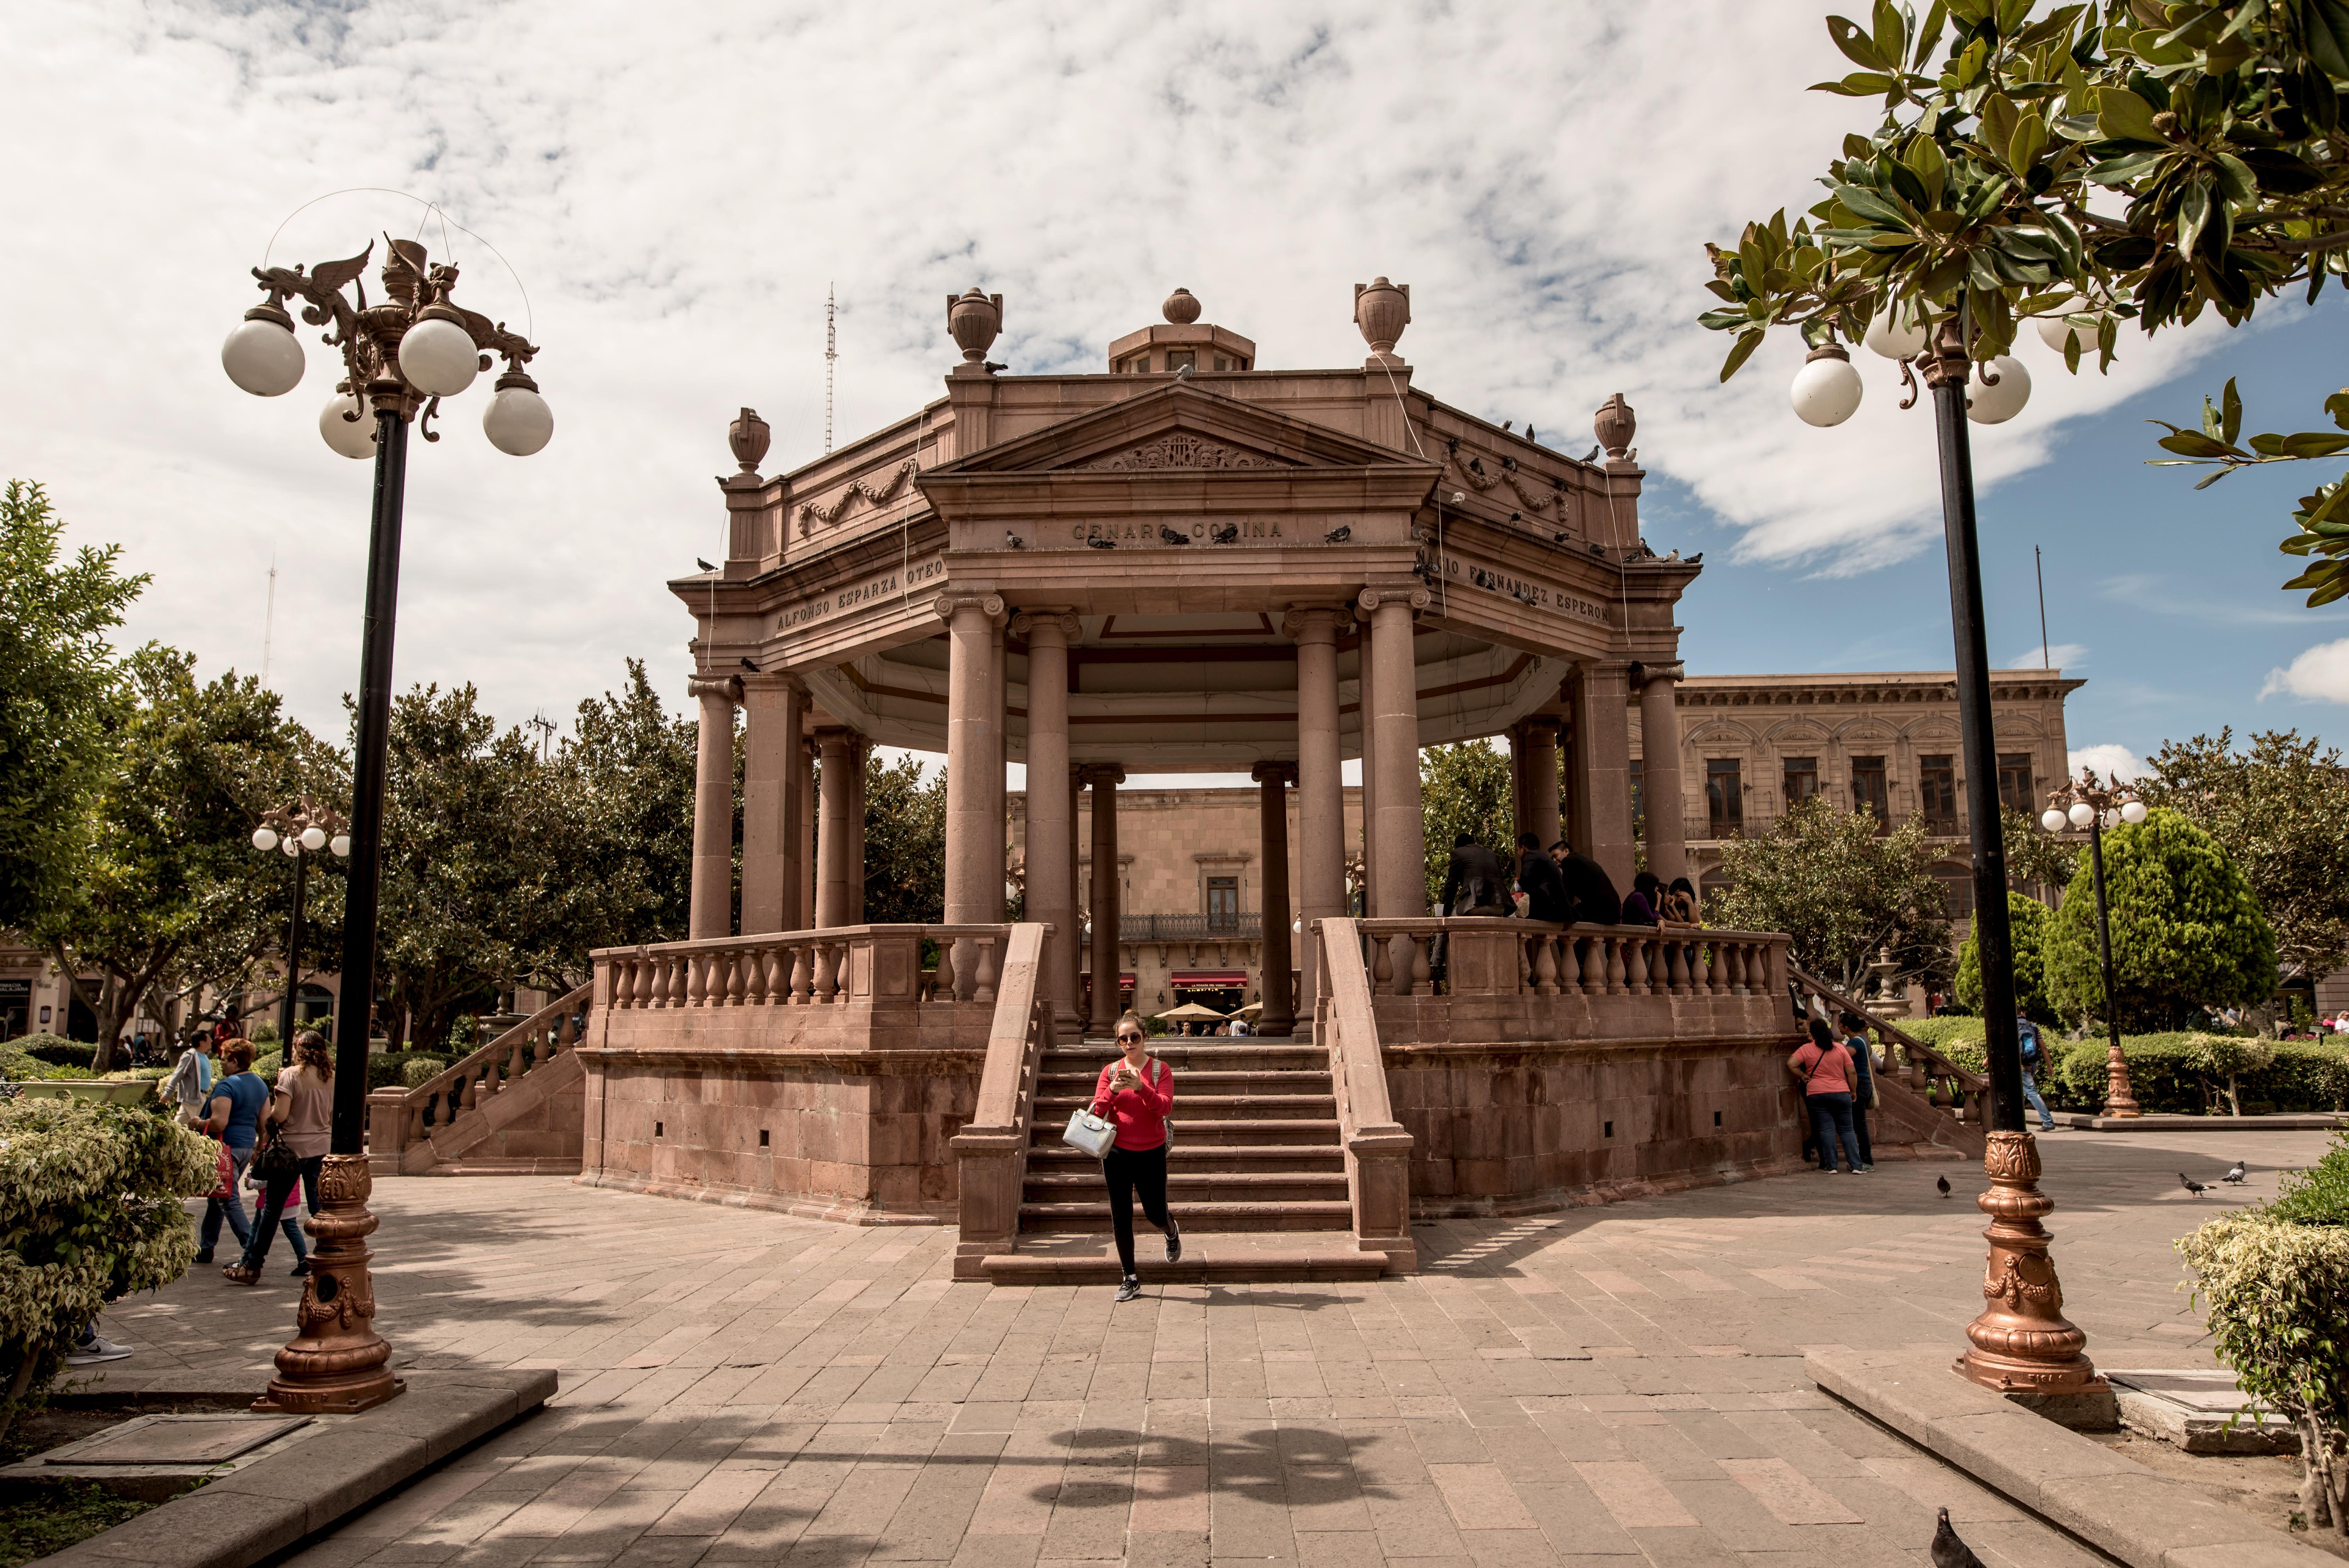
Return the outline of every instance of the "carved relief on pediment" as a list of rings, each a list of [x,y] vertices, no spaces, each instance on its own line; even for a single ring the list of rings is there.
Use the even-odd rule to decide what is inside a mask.
[[[1265,454],[1250,451],[1186,431],[1174,431],[1123,451],[1072,466],[1075,471],[1127,471],[1190,469],[1270,469],[1286,465]]]

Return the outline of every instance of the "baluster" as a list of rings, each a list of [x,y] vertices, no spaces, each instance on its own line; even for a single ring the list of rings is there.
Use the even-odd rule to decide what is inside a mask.
[[[1558,970],[1558,988],[1562,995],[1582,995],[1585,990],[1585,971],[1580,953],[1581,941],[1569,932],[1557,937]]]
[[[1672,995],[1684,995],[1691,994],[1690,974],[1687,959],[1690,950],[1685,944],[1675,942],[1668,944],[1666,951],[1668,988]]]
[[[459,1111],[475,1109],[478,1106],[481,1096],[478,1079],[472,1072],[469,1071],[463,1075],[458,1103]]]
[[[667,1009],[681,1006],[683,994],[682,955],[671,954],[663,955],[657,961],[653,1006],[657,1008]]]
[[[1530,993],[1534,987],[1534,967],[1532,944],[1542,940],[1537,937],[1527,937],[1516,943],[1517,994],[1522,995]]]
[[[522,1076],[527,1068],[523,1056],[525,1040],[517,1037],[510,1048],[509,1057],[505,1071],[505,1078],[510,1081]]]
[[[787,984],[787,960],[785,951],[779,945],[761,949],[757,953],[752,972],[752,993],[748,999],[754,1005],[764,1006],[773,1003]]]
[[[656,957],[648,955],[637,964],[636,1005],[642,1009],[657,1006],[658,975],[660,961]]]
[[[1752,995],[1753,965],[1754,953],[1748,944],[1739,943],[1731,945],[1730,951],[1732,994],[1740,995]]]
[[[1557,995],[1560,990],[1557,955],[1557,939],[1546,934],[1535,937],[1535,960],[1532,977],[1536,994],[1545,996]]]
[[[626,959],[616,959],[610,964],[608,971],[609,980],[607,992],[613,1006],[623,1008],[627,1006],[633,985],[633,973],[631,962]]]
[[[957,999],[957,978],[952,961],[954,944],[951,938],[941,937],[936,940],[938,953],[934,994],[936,999],[949,1002]]]
[[[1412,955],[1412,995],[1432,994],[1430,955],[1433,941],[1407,936],[1402,940],[1409,944]]]
[[[688,968],[686,1006],[692,1007],[722,1003],[722,980],[715,975],[716,955],[705,953],[687,955]]]
[[[831,942],[819,942],[816,945],[816,966],[814,986],[814,1000],[819,1005],[830,1005],[833,1000],[837,990],[835,968],[839,945]]]
[[[753,950],[726,954],[720,959],[728,974],[726,1004],[730,1006],[745,1006],[749,992],[750,972],[759,964],[759,954]]]
[[[996,947],[993,938],[983,937],[975,939],[978,953],[973,999],[981,1003],[993,1002],[996,993]]]
[[[1372,937],[1370,942],[1374,951],[1372,976],[1374,995],[1391,992],[1393,973],[1391,963],[1390,946],[1387,943]]]
[[[1609,936],[1604,939],[1607,949],[1607,988],[1609,995],[1626,995],[1629,991],[1624,938]]]
[[[1651,958],[1649,940],[1642,937],[1631,937],[1625,940],[1625,975],[1626,987],[1630,995],[1641,995],[1650,994],[1649,974]]]
[[[789,1001],[792,1006],[806,1006],[811,1001],[812,991],[812,943],[802,938],[789,944]]]
[[[408,1104],[403,1110],[409,1124],[406,1142],[411,1146],[423,1140],[426,1137],[427,1120],[425,1103],[421,1099]]]

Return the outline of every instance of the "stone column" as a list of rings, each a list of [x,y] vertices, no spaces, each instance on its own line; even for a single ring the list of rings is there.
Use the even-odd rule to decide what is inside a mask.
[[[1520,812],[1521,832],[1532,832],[1545,851],[1560,837],[1558,772],[1558,727],[1554,719],[1537,717],[1522,726],[1524,758],[1525,804]]]
[[[988,707],[990,745],[987,776],[991,829],[988,843],[990,853],[988,888],[981,900],[990,912],[984,917],[992,923],[1005,920],[1009,856],[1008,826],[1008,661],[1006,646],[1008,617],[998,616],[992,632],[990,654],[990,686]],[[999,973],[1004,955],[1000,950],[994,955]]]
[[[744,683],[745,738],[740,929],[743,935],[792,930],[797,917],[798,807],[792,792],[799,775],[800,733],[806,699],[805,688],[791,677],[755,677]]]
[[[688,694],[700,701],[688,936],[695,941],[732,935],[733,882],[733,707],[741,696],[741,683],[734,676],[695,676],[688,681]]]
[[[821,761],[818,852],[819,865],[813,923],[818,929],[851,924],[852,903],[851,882],[854,871],[851,854],[861,860],[861,834],[852,821],[856,790],[853,780],[855,762],[853,733],[843,728],[828,727],[816,732]]]
[[[1119,928],[1121,907],[1115,802],[1117,785],[1125,778],[1123,768],[1102,763],[1085,768],[1085,775],[1093,790],[1092,826],[1092,960],[1093,975],[1090,1033],[1112,1037],[1121,1008]]]
[[[843,923],[854,925],[865,923],[865,871],[866,801],[865,766],[871,747],[862,737],[852,735],[848,756],[850,789],[847,888],[847,913]]]
[[[1291,1034],[1295,1021],[1295,1000],[1291,993],[1291,948],[1287,787],[1299,777],[1296,766],[1283,761],[1257,764],[1251,775],[1260,784],[1261,986],[1262,1011],[1257,1021],[1260,1033],[1277,1036]]]
[[[1650,869],[1666,883],[1689,873],[1685,845],[1680,737],[1675,696],[1677,681],[1684,676],[1684,665],[1676,663],[1646,665],[1640,693],[1642,725],[1642,784],[1644,796],[1647,856]]]
[[[1361,807],[1358,842],[1346,845],[1349,851],[1360,849],[1364,914],[1377,913],[1378,869],[1373,850],[1379,784],[1372,760],[1375,752],[1376,710],[1372,631],[1366,614],[1358,624],[1358,717]]]
[[[1070,998],[1071,1015],[1068,1024],[1072,1038],[1081,1037],[1083,1017],[1090,1009],[1079,1006],[1085,949],[1076,926],[1082,915],[1076,903],[1081,887],[1078,820],[1085,786],[1082,768],[1072,766],[1068,772],[1067,863],[1072,923],[1069,938],[1059,949],[1066,975],[1066,995]],[[1035,784],[1031,763],[1031,789]]]
[[[1077,1024],[1072,967],[1061,955],[1073,959],[1077,947],[1073,843],[1074,794],[1059,787],[1069,768],[1067,668],[1069,643],[1080,633],[1078,617],[1061,609],[1023,611],[1011,626],[1028,644],[1025,904],[1027,919],[1053,925],[1042,982],[1061,1028],[1073,1029]]]
[[[1574,793],[1579,835],[1574,846],[1600,863],[1619,889],[1628,892],[1636,869],[1629,797],[1628,665],[1619,663],[1582,665],[1574,675],[1577,737]]]
[[[1297,642],[1299,831],[1298,911],[1304,930],[1298,963],[1302,988],[1299,1024],[1310,1019],[1318,998],[1318,944],[1310,934],[1313,921],[1345,914],[1345,835],[1336,641],[1350,622],[1347,611],[1334,606],[1292,608],[1285,617],[1284,631]]]
[[[1531,830],[1529,814],[1530,800],[1527,767],[1529,746],[1525,725],[1512,725],[1506,733],[1510,770],[1513,825],[1511,830],[1513,835]]]
[[[792,749],[794,852],[792,860],[789,929],[805,930],[813,928],[817,874],[815,850],[815,745],[812,739],[796,739]]]
[[[935,609],[949,626],[948,740],[944,916],[948,924],[980,923],[1000,915],[1000,881],[994,877],[994,903],[988,903],[988,889],[999,851],[989,849],[990,841],[1001,837],[1002,820],[986,776],[988,758],[996,753],[990,699],[994,689],[991,664],[996,618],[1003,613],[1003,601],[995,595],[940,594]],[[955,967],[958,975],[964,967],[957,954]]]
[[[1376,913],[1383,919],[1427,914],[1423,822],[1419,781],[1416,680],[1413,645],[1413,613],[1429,603],[1428,591],[1414,584],[1407,588],[1366,589],[1358,603],[1371,615],[1376,712],[1373,758],[1378,790],[1373,847],[1377,868]]]

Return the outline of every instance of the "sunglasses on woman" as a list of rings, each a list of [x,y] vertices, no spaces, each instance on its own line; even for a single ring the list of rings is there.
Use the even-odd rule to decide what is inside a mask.
[[[1128,1032],[1120,1034],[1117,1037],[1120,1044],[1129,1044],[1137,1042],[1145,1037],[1141,1035]]]

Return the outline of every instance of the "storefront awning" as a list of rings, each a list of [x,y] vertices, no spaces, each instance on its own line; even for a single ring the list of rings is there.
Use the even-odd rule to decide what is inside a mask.
[[[1177,972],[1170,975],[1170,985],[1180,987],[1228,987],[1244,985],[1247,982],[1246,973],[1239,971],[1220,971],[1216,972]]]

